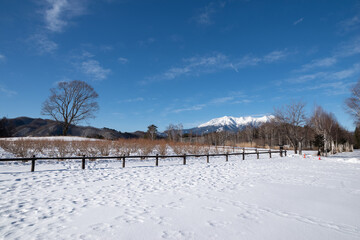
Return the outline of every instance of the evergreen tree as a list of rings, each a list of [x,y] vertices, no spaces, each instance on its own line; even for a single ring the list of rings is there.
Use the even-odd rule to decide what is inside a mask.
[[[157,128],[159,128],[155,125],[153,124],[149,126],[148,125],[148,129],[146,134],[146,138],[148,138],[152,140],[156,139],[157,135],[157,131],[158,133]]]

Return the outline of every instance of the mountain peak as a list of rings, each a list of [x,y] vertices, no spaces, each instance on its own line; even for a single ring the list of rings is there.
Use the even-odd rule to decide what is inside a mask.
[[[268,122],[275,117],[271,115],[266,116],[265,114],[265,116],[256,118],[256,117],[247,116],[243,117],[239,117],[225,116],[218,118],[211,119],[211,120],[196,127],[191,129],[184,130],[185,133],[190,132],[197,134],[200,134],[213,132],[230,131],[235,132],[244,128],[249,125],[257,127],[264,123]]]
[[[228,127],[232,129],[237,128],[248,125],[259,125],[266,122],[270,121],[273,117],[272,115],[268,116],[265,116],[257,118],[249,116],[245,117],[238,117],[226,116],[218,118],[213,119],[205,123],[199,125],[198,128],[209,127],[209,126],[218,127]]]

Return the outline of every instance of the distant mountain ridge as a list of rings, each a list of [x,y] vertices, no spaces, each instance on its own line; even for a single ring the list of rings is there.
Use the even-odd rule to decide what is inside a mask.
[[[41,136],[57,136],[62,135],[62,126],[53,120],[37,118],[21,117],[17,117],[19,118],[7,119],[7,126],[11,131],[11,136],[16,137],[21,137],[32,136],[36,137]],[[145,133],[140,131],[133,133],[122,133],[122,132],[107,128],[97,128],[89,126],[79,126],[71,125],[68,132],[68,136],[74,136],[94,138],[114,139],[123,138],[135,138],[142,137]]]
[[[44,136],[58,136],[62,135],[62,127],[60,124],[53,120],[37,118],[23,117],[17,117],[19,118],[6,119],[6,127],[11,130],[11,136],[16,137],[24,137],[31,136],[35,137]],[[213,119],[194,128],[188,129],[184,129],[182,133],[192,133],[198,135],[214,132],[227,131],[235,132],[249,126],[257,127],[264,123],[268,122],[275,117],[270,115],[257,118],[253,117],[236,117],[226,116]],[[112,129],[106,128],[97,128],[89,126],[79,126],[71,125],[68,132],[68,136],[74,136],[94,138],[114,139],[125,138],[143,138],[146,132],[140,131],[129,133],[125,132],[125,133]],[[158,137],[167,137],[166,133],[162,133],[158,132]]]
[[[270,115],[269,116],[265,116],[256,118],[251,116],[245,117],[238,117],[226,116],[218,118],[213,119],[194,128],[184,130],[185,133],[201,134],[213,132],[226,131],[230,131],[235,132],[244,128],[247,126],[250,126],[257,127],[264,123],[271,121],[274,117],[275,116]]]

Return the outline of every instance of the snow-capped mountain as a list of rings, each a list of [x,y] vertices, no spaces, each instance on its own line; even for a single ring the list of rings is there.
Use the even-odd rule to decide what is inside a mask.
[[[252,126],[257,127],[264,123],[268,122],[275,117],[271,115],[267,116],[265,116],[257,118],[249,116],[247,117],[236,117],[226,116],[219,118],[217,118],[213,119],[194,128],[183,131],[189,133],[190,131],[195,134],[199,134],[212,132],[225,131],[237,131],[244,128],[249,125]]]

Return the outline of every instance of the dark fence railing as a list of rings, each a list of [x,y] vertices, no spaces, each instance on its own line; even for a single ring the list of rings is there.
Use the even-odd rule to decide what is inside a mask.
[[[107,159],[115,159],[122,160],[122,167],[125,168],[126,159],[132,159],[136,158],[143,159],[147,159],[151,158],[155,159],[155,166],[159,166],[159,158],[183,158],[183,164],[186,165],[186,161],[188,157],[205,157],[208,164],[210,161],[210,157],[225,156],[227,162],[229,156],[237,156],[242,155],[242,160],[245,160],[245,155],[257,155],[258,160],[260,154],[269,154],[270,159],[273,153],[279,153],[282,158],[284,154],[287,156],[287,150],[257,150],[256,148],[254,152],[245,152],[244,148],[242,152],[232,153],[210,154],[199,154],[167,155],[144,155],[146,156],[139,155],[129,156],[131,155],[125,156],[97,156],[91,157],[83,155],[84,156],[70,157],[37,157],[35,156],[27,158],[6,158],[0,159],[0,162],[19,161],[31,161],[31,172],[35,172],[35,162],[38,160],[81,160],[82,164],[82,169],[86,169],[85,168],[86,159],[90,160]]]

